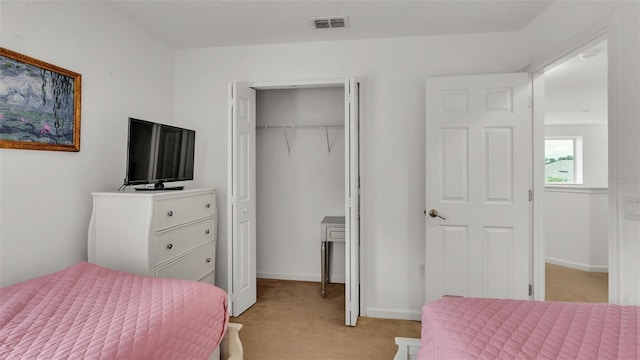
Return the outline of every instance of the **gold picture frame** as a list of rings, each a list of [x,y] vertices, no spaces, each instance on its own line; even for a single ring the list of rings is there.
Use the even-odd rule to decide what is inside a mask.
[[[0,83],[4,85],[0,87],[0,148],[80,152],[81,86],[81,75],[77,73],[19,53],[0,47]]]

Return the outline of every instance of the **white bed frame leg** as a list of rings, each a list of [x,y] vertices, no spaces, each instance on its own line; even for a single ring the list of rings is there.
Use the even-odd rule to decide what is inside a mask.
[[[412,360],[416,359],[420,346],[420,339],[412,338],[399,337],[395,337],[395,342],[398,347],[397,353],[396,353],[393,360]]]
[[[239,332],[243,325],[235,323],[228,323],[227,331],[220,345],[221,354],[220,359],[223,360],[243,360],[243,347],[239,336]]]

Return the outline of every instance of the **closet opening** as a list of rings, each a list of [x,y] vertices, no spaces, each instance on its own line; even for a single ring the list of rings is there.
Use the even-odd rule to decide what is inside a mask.
[[[359,84],[352,78],[317,83],[277,84],[231,83],[229,88],[230,117],[229,225],[231,240],[229,251],[229,276],[232,316],[238,316],[259,301],[261,289],[293,294],[302,291],[302,301],[318,303],[318,310],[331,302],[337,303],[328,308],[344,319],[346,325],[355,327],[359,313],[360,296],[359,269],[360,265],[359,222]],[[323,294],[322,279],[329,281]]]
[[[321,222],[326,216],[345,218],[344,198],[345,190],[344,86],[326,86],[301,88],[256,90],[256,269],[258,281],[258,302],[261,297],[261,279],[286,280],[280,283],[268,282],[270,286],[291,287],[305,286],[297,281],[312,282],[308,287],[315,297],[320,297],[321,263]],[[341,235],[337,232],[331,242],[328,255],[328,276],[330,280],[324,302],[341,301],[340,309],[344,309],[345,256],[344,226]]]

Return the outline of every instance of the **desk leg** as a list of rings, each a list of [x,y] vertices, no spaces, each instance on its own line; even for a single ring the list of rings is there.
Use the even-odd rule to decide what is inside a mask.
[[[326,246],[325,250],[326,256],[325,254],[326,263],[325,268],[326,284],[330,283],[330,274],[331,254],[332,242],[327,242],[327,246]]]
[[[321,243],[321,294],[322,298],[326,298],[326,281],[327,277],[326,275],[327,269],[326,267],[327,255],[326,251],[327,247],[327,242],[323,241]]]

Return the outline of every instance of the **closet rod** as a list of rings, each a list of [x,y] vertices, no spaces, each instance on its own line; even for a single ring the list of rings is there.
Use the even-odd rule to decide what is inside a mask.
[[[305,125],[285,124],[281,124],[279,125],[268,125],[256,126],[257,129],[262,129],[266,130],[271,129],[315,129],[338,128],[344,128],[344,125]]]

